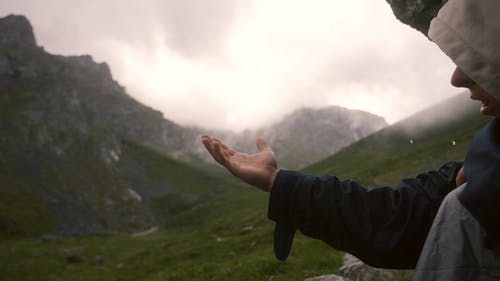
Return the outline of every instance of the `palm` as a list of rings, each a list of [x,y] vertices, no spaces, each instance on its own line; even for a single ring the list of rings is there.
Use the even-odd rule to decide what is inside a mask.
[[[254,154],[248,154],[239,152],[232,149],[219,140],[205,135],[202,139],[204,145],[215,160],[229,170],[232,174],[248,183],[266,191],[270,190],[274,181],[274,179],[278,171],[277,162],[273,152],[265,143],[263,139],[257,139],[258,152]]]

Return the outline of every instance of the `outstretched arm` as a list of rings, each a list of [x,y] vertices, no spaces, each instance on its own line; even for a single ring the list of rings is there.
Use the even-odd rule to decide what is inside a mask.
[[[352,180],[341,180],[334,176],[325,176],[319,177],[292,171],[281,170],[276,178],[270,197],[268,217],[278,223],[291,229],[298,229],[305,235],[322,240],[334,248],[348,252],[358,257],[366,263],[376,267],[407,269],[415,266],[428,232],[441,202],[447,193],[455,188],[455,179],[462,165],[462,162],[449,162],[435,171],[427,171],[414,178],[403,179],[395,189],[387,187],[368,189]]]
[[[320,177],[279,169],[274,154],[261,138],[257,139],[258,152],[251,155],[235,151],[217,139],[205,135],[202,139],[205,146],[215,160],[244,181],[265,191],[271,191],[268,214],[269,218],[292,229],[298,229],[308,236],[322,240],[334,248],[350,252],[370,265],[389,268],[414,268],[419,254],[435,215],[444,196],[456,186],[457,175],[462,166],[462,162],[451,162],[444,165],[438,170],[423,173],[414,178],[402,180],[396,189],[386,187],[371,189],[367,189],[352,180],[341,180],[333,176]]]

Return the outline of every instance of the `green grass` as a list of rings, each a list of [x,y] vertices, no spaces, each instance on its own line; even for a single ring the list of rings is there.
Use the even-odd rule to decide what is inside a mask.
[[[462,115],[442,123],[437,123],[430,127],[409,129],[409,122],[402,122],[386,128],[353,144],[341,150],[334,155],[306,168],[305,172],[319,175],[326,174],[332,174],[342,178],[352,178],[370,186],[395,185],[401,178],[414,176],[419,172],[436,169],[446,161],[462,161],[465,157],[469,143],[475,133],[488,122],[489,118],[481,116],[475,112],[467,112]]]
[[[343,254],[320,242],[297,234],[289,259],[285,262],[276,261],[272,248],[272,232],[275,225],[266,218],[268,195],[236,181],[219,167],[192,166],[161,155],[152,149],[126,140],[123,145],[123,157],[115,172],[123,174],[128,164],[142,169],[141,179],[149,183],[162,182],[173,187],[171,192],[151,198],[151,205],[158,215],[165,218],[159,231],[150,235],[133,238],[124,234],[91,236],[45,242],[35,238],[16,238],[0,236],[0,280],[7,280],[223,280],[302,280],[307,277],[338,272]],[[368,186],[395,185],[401,178],[414,175],[424,170],[436,168],[445,161],[463,159],[470,139],[488,120],[471,113],[428,126],[411,126],[404,122],[385,129],[360,141],[330,157],[305,169],[306,172],[318,175],[329,173],[344,178],[353,178]],[[82,262],[68,263],[67,256],[78,256]]]
[[[341,254],[331,250],[320,242],[298,235],[293,248],[293,254],[287,262],[283,263],[276,260],[272,251],[272,234],[273,224],[265,218],[266,206],[266,195],[255,190],[246,189],[240,192],[227,195],[202,205],[180,216],[158,232],[148,236],[134,238],[123,235],[101,236],[92,236],[48,242],[35,239],[6,239],[0,242],[0,271],[5,280],[268,280],[271,276],[275,276],[273,280],[298,280],[321,273],[329,273],[340,265]],[[79,256],[83,262],[73,264],[66,261],[68,256]],[[187,218],[192,223],[183,223]]]
[[[219,190],[223,190],[230,186],[237,184],[236,181],[227,178],[226,174],[220,170],[208,172],[199,168],[171,158],[158,152],[151,148],[133,141],[127,140],[122,140],[123,158],[120,165],[124,165],[126,161],[131,161],[136,165],[141,167],[144,172],[144,177],[150,181],[162,181],[167,182],[174,186],[176,191],[182,191],[194,194],[203,194]]]
[[[0,235],[3,235],[19,237],[30,237],[53,231],[56,225],[56,222],[54,218],[46,209],[43,202],[40,197],[33,193],[28,191],[23,188],[0,190]]]

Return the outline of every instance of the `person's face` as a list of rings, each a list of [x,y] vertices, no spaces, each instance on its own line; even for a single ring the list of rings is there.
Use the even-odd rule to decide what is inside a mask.
[[[470,99],[481,101],[482,103],[480,110],[481,114],[495,116],[500,115],[500,102],[496,98],[489,94],[478,85],[470,78],[460,69],[457,66],[451,78],[451,84],[456,87],[461,87],[468,88],[471,94]]]

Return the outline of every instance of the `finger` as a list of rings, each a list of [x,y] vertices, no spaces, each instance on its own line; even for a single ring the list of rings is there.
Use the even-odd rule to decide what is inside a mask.
[[[215,153],[217,157],[216,159],[220,164],[229,169],[229,157],[228,157],[226,152],[225,152],[221,149],[220,142],[214,142]]]
[[[225,158],[225,153],[227,153],[227,151],[228,147],[223,143],[219,140],[215,138],[212,140],[214,141],[214,145],[216,149],[217,154],[222,158]]]
[[[231,155],[233,155],[237,152],[223,142],[215,138],[214,139],[215,143],[216,142],[220,145],[221,149],[228,152],[230,156]]]
[[[266,143],[264,139],[262,137],[258,137],[256,140],[256,145],[260,152],[261,151],[262,151],[269,148]]]
[[[211,155],[218,163],[222,164],[223,160],[221,156],[218,152],[220,149],[215,143],[213,139],[208,136],[203,136],[202,139],[202,141],[207,150]]]
[[[213,147],[213,145],[212,141],[210,137],[206,135],[202,136],[201,140],[204,145],[207,149],[207,150],[211,150],[210,149],[208,149]]]
[[[211,155],[214,150],[214,144],[212,139],[208,136],[203,136],[202,138],[202,142],[206,148],[210,153]]]

